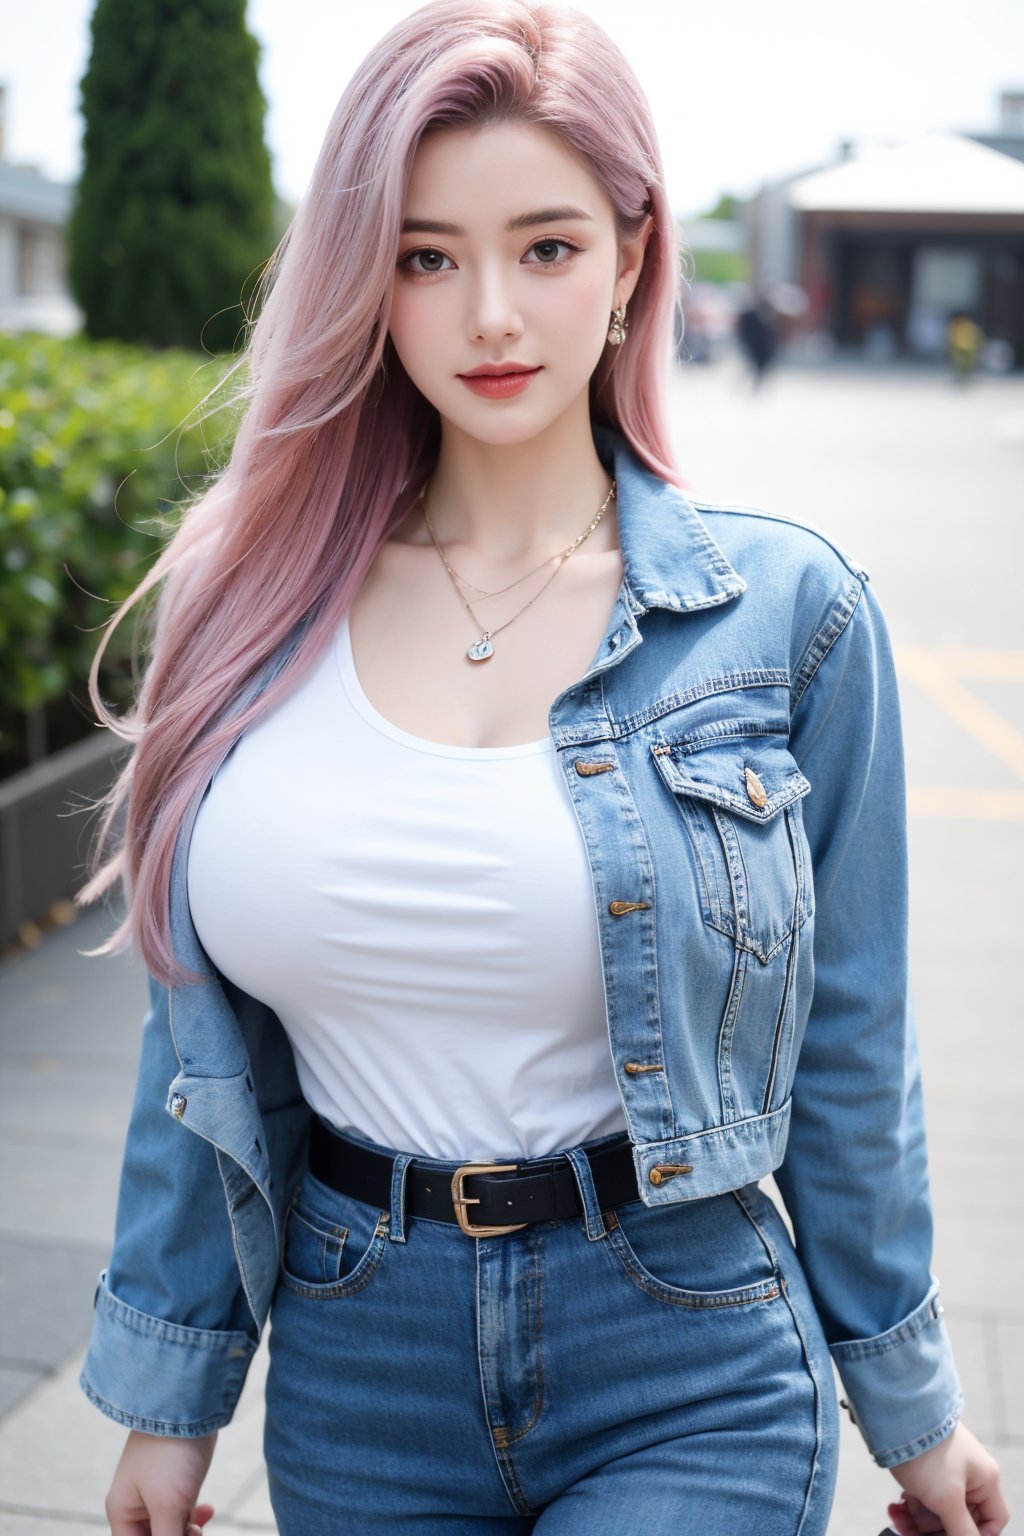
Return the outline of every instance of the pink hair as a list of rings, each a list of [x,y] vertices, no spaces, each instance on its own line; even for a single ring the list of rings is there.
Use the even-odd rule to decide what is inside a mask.
[[[308,192],[265,277],[266,296],[243,357],[245,410],[226,470],[187,511],[176,534],[110,626],[162,581],[151,660],[133,714],[119,721],[102,704],[97,677],[106,637],[93,662],[89,691],[100,719],[135,747],[131,759],[106,798],[90,880],[77,900],[94,901],[120,877],[129,904],[126,918],[96,954],[122,950],[134,937],[152,974],[166,984],[196,979],[173,955],[169,921],[170,875],[176,837],[188,812],[239,734],[290,690],[327,644],[389,532],[402,520],[436,456],[440,433],[436,412],[412,386],[387,340],[386,324],[406,187],[420,137],[428,127],[520,119],[553,129],[585,156],[616,210],[621,237],[628,238],[652,220],[643,269],[631,302],[628,346],[606,349],[590,384],[592,416],[618,430],[656,475],[679,485],[669,446],[664,391],[678,277],[678,247],[650,110],[628,64],[596,23],[578,11],[525,0],[435,0],[395,26],[362,62],[333,115]],[[288,664],[261,697],[233,716],[226,708],[304,617],[308,623]],[[118,822],[124,827],[116,853],[100,865]]]

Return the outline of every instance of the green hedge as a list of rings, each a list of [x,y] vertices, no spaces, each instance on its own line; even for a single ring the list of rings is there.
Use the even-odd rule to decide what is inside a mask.
[[[222,375],[228,362],[175,351],[152,352],[127,345],[26,335],[0,337],[0,688],[0,777],[93,730],[86,681],[102,623],[138,582],[173,528],[174,508],[199,486],[226,451],[230,427],[226,413],[181,433],[179,426]],[[122,706],[131,695],[131,619],[117,631],[104,663],[104,698]]]

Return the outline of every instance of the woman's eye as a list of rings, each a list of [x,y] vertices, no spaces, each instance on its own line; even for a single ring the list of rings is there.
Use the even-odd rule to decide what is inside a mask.
[[[579,249],[566,240],[551,238],[535,242],[530,248],[530,253],[537,257],[537,261],[529,264],[560,265],[572,259]]]
[[[438,250],[430,248],[423,248],[408,253],[400,260],[399,265],[415,274],[430,274],[446,270],[443,264],[451,260],[446,255]]]

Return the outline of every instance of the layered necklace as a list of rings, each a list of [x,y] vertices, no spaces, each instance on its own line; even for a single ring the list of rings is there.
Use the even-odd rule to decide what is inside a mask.
[[[567,548],[546,559],[519,578],[494,592],[489,592],[468,581],[453,568],[435,534],[429,513],[427,498],[429,482],[425,483],[419,496],[428,533],[461,601],[472,619],[480,637],[467,648],[467,657],[472,662],[484,662],[494,654],[493,637],[514,623],[536,601],[556,577],[565,563],[588,538],[594,533],[616,493],[616,483],[613,478],[608,492],[594,517],[589,524]],[[493,629],[486,629],[474,612],[462,588],[470,588],[486,598],[500,595],[511,590],[542,569],[556,558],[558,562],[551,574],[536,593],[510,618]]]

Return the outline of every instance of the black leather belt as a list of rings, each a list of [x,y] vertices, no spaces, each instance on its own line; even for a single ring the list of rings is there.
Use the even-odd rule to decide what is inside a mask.
[[[413,1162],[406,1169],[405,1210],[410,1215],[456,1224],[468,1235],[478,1237],[504,1233],[533,1222],[568,1219],[583,1213],[575,1173],[567,1157],[527,1160],[519,1164],[468,1163],[455,1170],[441,1170]],[[394,1158],[334,1134],[318,1117],[313,1117],[308,1168],[317,1179],[341,1193],[386,1211],[390,1206]],[[586,1152],[601,1210],[639,1199],[630,1141],[626,1137]]]

